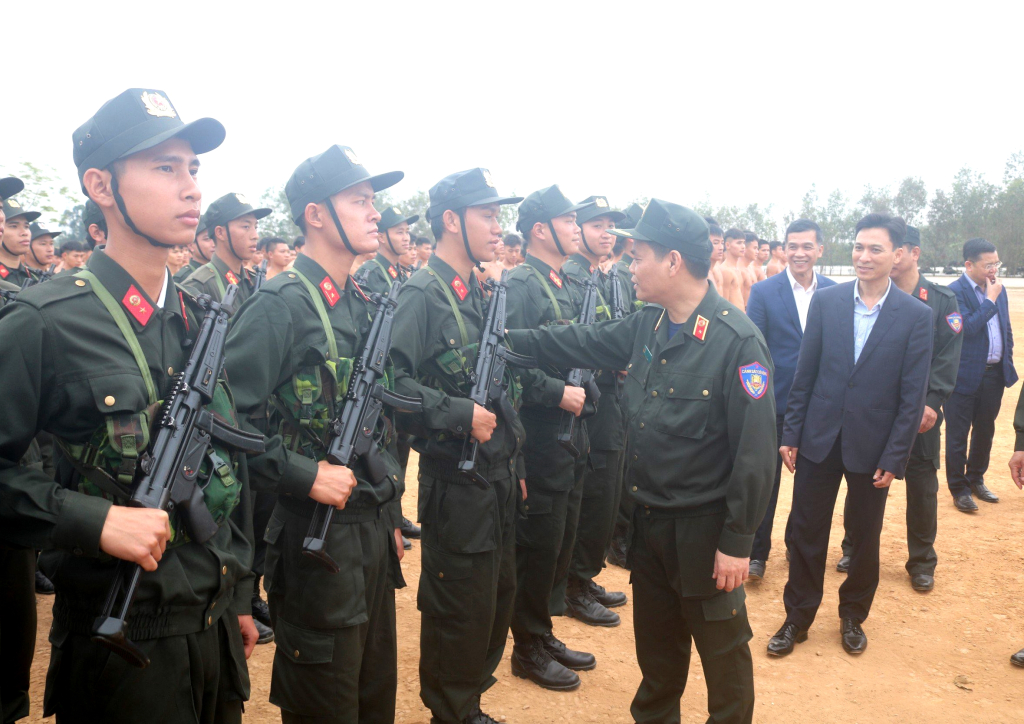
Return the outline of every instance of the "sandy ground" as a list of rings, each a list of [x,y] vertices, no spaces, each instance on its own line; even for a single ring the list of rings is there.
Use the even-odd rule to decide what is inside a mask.
[[[782,593],[786,578],[782,536],[792,490],[792,476],[784,474],[775,529],[773,553],[764,582],[747,586],[757,698],[755,720],[759,722],[1013,722],[1024,722],[1024,670],[1010,666],[1008,656],[1024,646],[1024,556],[1020,543],[1024,536],[1024,497],[1010,481],[1006,465],[1013,448],[1012,420],[1020,385],[1005,393],[987,483],[1002,499],[998,505],[979,503],[981,510],[972,517],[955,511],[940,471],[936,587],[930,594],[914,593],[905,570],[905,489],[898,480],[892,487],[882,539],[881,581],[870,618],[863,624],[870,641],[866,653],[855,659],[842,651],[838,629],[838,588],[844,576],[834,570],[842,534],[843,493],[835,508],[824,602],[807,641],[785,660],[768,659],[764,646],[783,621]],[[630,722],[629,704],[641,678],[635,657],[631,604],[619,609],[622,627],[596,630],[567,618],[556,619],[555,633],[570,646],[596,653],[598,668],[582,674],[582,688],[572,693],[550,693],[511,675],[508,661],[512,640],[497,671],[498,683],[483,696],[484,710],[503,722]],[[418,699],[418,614],[415,601],[421,559],[418,541],[402,562],[408,587],[397,592],[399,647],[398,723],[426,724],[431,716]],[[259,646],[250,661],[252,696],[244,720],[252,724],[279,721],[279,712],[268,700],[274,645]],[[41,598],[31,722],[40,718],[52,598]],[[683,722],[706,721],[706,691],[699,660],[694,652],[689,685],[682,702]],[[598,580],[609,589],[629,591],[628,572],[610,566]],[[1024,288],[1009,289],[1014,328],[1024,330]],[[417,505],[414,485],[403,502],[407,514],[413,519]],[[1017,366],[1024,371],[1024,356],[1018,344]]]

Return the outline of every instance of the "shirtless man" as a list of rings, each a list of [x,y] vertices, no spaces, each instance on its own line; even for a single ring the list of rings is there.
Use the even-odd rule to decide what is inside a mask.
[[[769,259],[770,255],[770,242],[762,239],[758,239],[758,251],[757,266],[763,270]]]
[[[751,232],[744,232],[744,254],[739,263],[741,274],[742,297],[744,302],[744,309],[749,296],[751,286],[759,280],[758,271],[763,275],[763,271],[757,266],[758,246],[758,238]]]
[[[730,302],[739,307],[745,309],[745,298],[742,292],[742,281],[744,274],[740,264],[744,264],[745,238],[743,231],[731,227],[724,235],[724,260],[718,265],[722,275],[722,285],[719,293]]]
[[[773,241],[769,245],[769,259],[766,270],[766,277],[771,277],[786,270],[787,263],[783,242]]]
[[[722,269],[722,265],[724,258],[724,243],[723,232],[720,226],[709,223],[709,232],[710,240],[713,246],[711,257],[711,266],[709,271],[708,278],[715,286],[718,291],[722,294],[724,283]]]

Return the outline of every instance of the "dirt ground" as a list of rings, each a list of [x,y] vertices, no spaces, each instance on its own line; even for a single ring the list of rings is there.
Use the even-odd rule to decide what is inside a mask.
[[[926,595],[912,591],[905,569],[905,488],[896,480],[888,503],[882,539],[881,581],[870,618],[863,624],[870,642],[865,654],[853,659],[840,648],[837,590],[844,576],[834,570],[842,534],[842,493],[835,508],[824,602],[808,639],[784,660],[768,659],[764,645],[785,619],[781,597],[787,575],[782,536],[791,496],[792,476],[784,474],[775,527],[774,546],[765,581],[747,586],[757,698],[755,722],[959,722],[1024,722],[1024,670],[1010,666],[1007,657],[1024,646],[1024,551],[1024,496],[1010,481],[1006,465],[1013,448],[1012,420],[1020,385],[1005,392],[987,483],[1002,499],[998,505],[978,503],[982,510],[970,517],[954,509],[940,470],[936,588]],[[511,675],[508,662],[511,640],[496,674],[499,682],[483,696],[483,709],[501,722],[630,722],[629,704],[641,678],[635,657],[631,604],[619,610],[623,625],[613,629],[594,629],[567,618],[556,619],[555,633],[570,646],[596,653],[598,668],[581,674],[583,686],[573,693],[550,693]],[[408,587],[397,592],[399,647],[398,723],[426,724],[431,718],[418,697],[418,616],[415,593],[421,564],[418,541],[402,562]],[[244,720],[251,724],[279,721],[279,710],[268,702],[274,645],[259,646],[250,661],[252,692]],[[39,721],[48,648],[46,642],[52,598],[40,598],[37,654],[33,674],[32,721]],[[699,660],[694,652],[689,685],[682,701],[683,722],[706,721],[706,693]],[[628,572],[611,566],[598,579],[608,589],[629,591]],[[1024,288],[1009,289],[1014,328],[1024,330]],[[411,519],[416,511],[416,490],[413,484],[403,504]],[[1024,356],[1018,344],[1017,367],[1024,372]]]

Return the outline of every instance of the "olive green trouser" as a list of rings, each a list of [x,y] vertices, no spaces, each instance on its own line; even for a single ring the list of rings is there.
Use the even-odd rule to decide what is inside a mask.
[[[712,576],[715,552],[726,513],[722,512],[684,517],[657,517],[657,512],[638,505],[630,554],[634,607],[634,627],[637,657],[643,678],[631,706],[631,713],[637,724],[670,724],[680,722],[680,702],[687,680],[693,641],[700,655],[708,690],[709,722],[737,724],[752,722],[754,705],[753,668],[748,642],[752,637],[744,604],[745,594],[742,586],[729,593],[717,591]]]
[[[518,482],[514,478],[492,479],[486,490],[467,480],[437,478],[419,473],[419,518],[422,525],[422,567],[417,600],[421,613],[420,666],[421,699],[439,722],[459,722],[471,713],[481,694],[497,682],[493,675],[504,652],[516,588],[515,547],[515,524],[517,505],[521,500]]]
[[[606,553],[611,540],[619,508],[622,491],[622,451],[612,450],[592,450],[589,457],[589,467],[584,476],[582,499],[575,545],[569,571],[570,576],[583,580],[593,579],[603,570]]]
[[[37,621],[34,582],[36,556],[33,550],[0,545],[0,715],[3,724],[8,724],[29,715],[29,688],[31,667],[35,645]]]
[[[308,724],[345,724],[361,722],[390,722],[394,720],[397,685],[397,653],[395,588],[403,585],[393,533],[381,509],[337,511],[327,536],[326,551],[341,568],[335,574],[301,552],[310,518],[288,509],[289,501],[280,499],[266,531],[267,544],[266,585],[276,645],[269,701],[282,709],[282,722]]]
[[[228,611],[211,627],[198,633],[135,641],[151,660],[145,669],[137,668],[103,646],[92,642],[88,635],[51,633],[52,650],[46,685],[44,716],[55,714],[57,723],[108,724],[241,724],[243,701],[248,696],[249,682],[237,616]]]

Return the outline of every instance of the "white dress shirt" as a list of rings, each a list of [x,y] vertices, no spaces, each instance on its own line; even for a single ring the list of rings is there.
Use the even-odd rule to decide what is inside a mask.
[[[801,331],[805,330],[806,322],[810,303],[813,295],[817,291],[818,281],[817,274],[812,272],[814,278],[808,288],[804,288],[802,284],[796,280],[788,266],[785,271],[792,289],[800,323]]]

